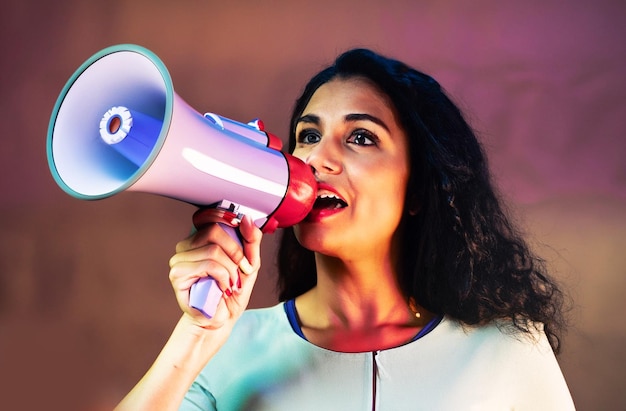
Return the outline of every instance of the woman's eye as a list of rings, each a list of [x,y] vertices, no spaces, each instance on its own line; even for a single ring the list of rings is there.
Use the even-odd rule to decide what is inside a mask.
[[[356,145],[363,146],[376,145],[377,140],[376,136],[369,132],[365,130],[355,130],[350,136],[347,141],[348,142]]]
[[[304,144],[314,144],[320,141],[320,133],[315,130],[310,129],[306,129],[301,131],[298,134],[298,142]]]

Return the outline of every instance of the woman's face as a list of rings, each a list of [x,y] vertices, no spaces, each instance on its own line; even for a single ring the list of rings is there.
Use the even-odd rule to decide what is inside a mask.
[[[368,80],[359,77],[347,79],[334,79],[320,87],[313,95],[296,124],[296,145],[293,154],[314,168],[316,177],[319,183],[317,200],[313,209],[307,218],[295,228],[295,232],[301,244],[308,249],[328,255],[350,259],[365,256],[389,255],[392,249],[392,241],[403,212],[406,188],[410,170],[407,137],[399,125],[390,99]]]

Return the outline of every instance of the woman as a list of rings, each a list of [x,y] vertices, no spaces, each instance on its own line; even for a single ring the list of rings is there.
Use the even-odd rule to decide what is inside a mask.
[[[562,323],[560,290],[547,276],[507,218],[493,190],[482,150],[468,124],[434,79],[403,64],[366,50],[349,50],[311,80],[296,105],[291,122],[290,151],[311,166],[318,182],[318,199],[308,217],[295,227],[284,231],[279,254],[279,283],[281,304],[265,309],[244,311],[260,266],[259,249],[262,234],[245,218],[240,227],[244,247],[240,247],[205,213],[199,212],[193,217],[199,232],[178,244],[169,274],[184,315],[153,366],[117,409],[177,409],[194,410],[352,410],[575,409],[556,360]],[[189,287],[206,274],[215,278],[225,295],[213,320],[187,308]]]

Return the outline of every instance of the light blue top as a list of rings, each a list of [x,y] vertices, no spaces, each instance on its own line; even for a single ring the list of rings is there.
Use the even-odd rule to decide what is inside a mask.
[[[340,353],[317,347],[298,336],[290,324],[283,303],[273,307],[246,311],[238,322],[227,342],[196,379],[181,406],[181,410],[299,410],[332,410],[351,411],[378,410],[482,410],[573,410],[574,406],[565,381],[545,335],[540,331],[533,336],[501,331],[496,325],[476,328],[463,327],[453,320],[445,318],[429,333],[405,345],[383,351],[359,353]]]

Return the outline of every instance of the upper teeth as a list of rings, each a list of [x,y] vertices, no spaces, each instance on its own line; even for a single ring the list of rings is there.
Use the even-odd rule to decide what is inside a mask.
[[[335,199],[340,200],[340,198],[338,196],[329,194],[323,194],[319,196],[319,198],[324,199]]]

